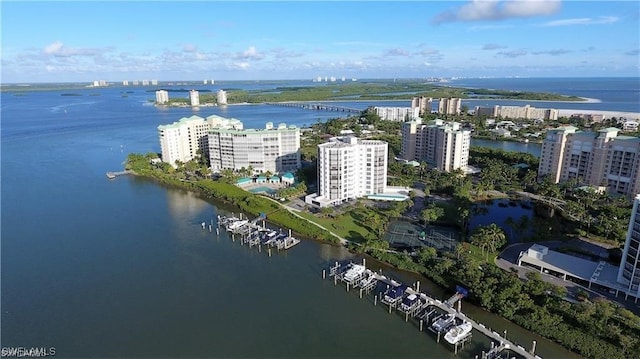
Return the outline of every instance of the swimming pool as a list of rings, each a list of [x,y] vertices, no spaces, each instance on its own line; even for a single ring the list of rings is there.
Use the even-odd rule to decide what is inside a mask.
[[[371,195],[367,196],[367,198],[376,200],[382,200],[399,201],[403,201],[409,198],[410,197],[405,195],[399,194],[374,194],[376,195]]]
[[[264,186],[259,186],[261,187],[256,187],[248,190],[249,192],[254,193],[264,193],[269,194],[271,195],[276,193],[277,191],[274,189]]]

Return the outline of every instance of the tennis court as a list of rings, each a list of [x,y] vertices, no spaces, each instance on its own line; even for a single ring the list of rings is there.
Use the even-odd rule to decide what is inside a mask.
[[[389,225],[387,231],[383,237],[384,240],[388,242],[391,248],[400,249],[417,249],[427,246],[432,247],[442,251],[453,251],[455,247],[460,241],[459,233],[447,227],[435,226],[430,226],[426,227],[405,221],[392,221]]]

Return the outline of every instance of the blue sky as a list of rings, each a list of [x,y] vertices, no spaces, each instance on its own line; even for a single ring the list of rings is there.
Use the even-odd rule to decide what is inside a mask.
[[[310,79],[320,76],[356,78],[397,78],[511,76],[546,77],[598,76],[640,76],[640,1],[477,0],[473,1],[423,1],[393,2],[374,1],[188,2],[169,1],[95,2],[88,1],[58,2],[1,1],[1,82],[6,83],[23,82],[112,81],[154,79],[163,80],[233,80]]]

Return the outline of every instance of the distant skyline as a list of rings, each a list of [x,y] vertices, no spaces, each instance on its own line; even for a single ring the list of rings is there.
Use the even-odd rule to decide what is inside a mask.
[[[476,0],[472,1],[419,1],[397,2],[370,1],[192,2],[164,1],[99,2],[87,1],[57,2],[1,1],[1,38],[1,83],[122,81],[153,80],[166,81],[312,79],[317,77],[358,78],[497,77],[595,77],[640,76],[640,1]]]

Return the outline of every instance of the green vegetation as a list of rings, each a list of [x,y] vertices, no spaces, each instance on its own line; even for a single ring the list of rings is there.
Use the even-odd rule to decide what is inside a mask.
[[[444,253],[439,257],[433,248],[424,248],[413,256],[406,253],[394,253],[383,250],[385,245],[371,244],[367,247],[355,248],[402,269],[418,272],[444,287],[453,289],[454,285],[459,284],[471,290],[469,300],[525,328],[555,341],[585,357],[598,359],[629,358],[640,352],[640,318],[629,311],[607,300],[586,301],[575,304],[565,301],[566,289],[543,281],[538,272],[528,273],[526,282],[520,279],[515,273],[502,270],[492,263],[493,257],[487,254],[479,256],[477,247],[463,242],[453,253]],[[488,255],[490,262],[484,261]]]
[[[235,205],[248,215],[257,216],[265,212],[269,221],[281,226],[286,227],[303,236],[334,243],[339,240],[316,226],[309,225],[307,221],[298,218],[272,200],[243,190],[232,184],[221,181],[215,181],[196,174],[201,171],[192,169],[199,166],[190,162],[182,165],[175,169],[167,163],[152,164],[152,160],[158,156],[154,152],[146,155],[134,154],[128,154],[126,169],[133,171],[137,175],[157,180],[161,183],[194,191],[200,193],[207,199],[221,201]]]
[[[471,301],[520,325],[557,342],[589,358],[624,358],[640,352],[640,318],[606,300],[588,301],[588,294],[583,293],[583,302],[575,304],[562,300],[566,294],[563,288],[546,283],[533,273],[523,282],[515,273],[501,270],[493,262],[506,241],[505,229],[493,224],[476,228],[452,253],[438,253],[434,248],[424,248],[416,253],[399,253],[389,250],[389,243],[381,239],[391,219],[401,217],[412,202],[380,203],[360,199],[349,207],[323,209],[317,213],[301,212],[301,216],[321,225],[341,237],[351,241],[350,249],[368,254],[401,269],[418,272],[447,288],[459,284],[471,289]],[[327,134],[336,135],[347,128],[368,139],[381,139],[389,142],[388,184],[415,187],[418,183],[426,194],[439,194],[440,200],[427,199],[420,215],[424,224],[436,223],[459,226],[464,239],[469,217],[476,201],[497,195],[523,191],[564,201],[560,215],[549,218],[510,218],[506,225],[520,237],[531,228],[537,241],[585,236],[619,244],[623,241],[631,207],[628,200],[576,189],[578,181],[556,184],[547,179],[537,183],[538,158],[527,154],[472,147],[470,153],[470,163],[482,170],[478,175],[464,176],[459,170],[450,173],[437,171],[424,162],[415,167],[393,160],[401,152],[400,123],[383,121],[369,110],[358,116],[315,124],[305,132],[301,141],[302,160],[315,162],[318,144],[323,142]],[[264,211],[270,221],[308,237],[335,242],[335,237],[295,216],[267,198],[244,191],[232,184],[243,172],[224,171],[221,180],[209,180],[205,162],[179,164],[176,169],[166,164],[149,164],[155,153],[146,156],[130,155],[128,166],[139,174],[154,178],[161,182],[197,191],[210,198],[234,204],[252,216]],[[315,180],[315,165],[297,174],[303,181],[301,185],[283,190],[279,196],[288,197],[303,193],[309,180]],[[364,129],[372,131],[367,135],[361,134]]]
[[[580,97],[552,94],[481,89],[470,89],[438,86],[434,84],[417,82],[408,79],[392,82],[339,83],[305,87],[279,87],[272,91],[266,92],[262,90],[247,91],[241,90],[228,91],[228,103],[253,103],[299,101],[374,100],[405,100],[417,96],[422,96],[436,98],[471,98],[477,95],[488,96],[495,98],[530,100],[563,101],[582,101]]]

